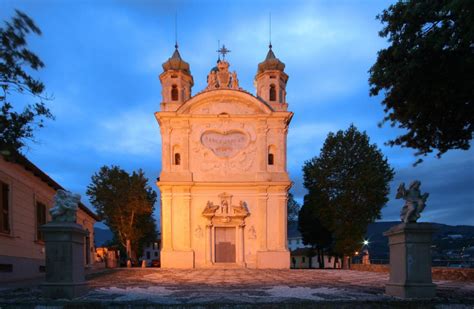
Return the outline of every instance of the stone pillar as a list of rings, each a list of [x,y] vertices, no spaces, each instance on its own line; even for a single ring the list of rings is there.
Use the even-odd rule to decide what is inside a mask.
[[[86,288],[84,266],[84,239],[86,235],[86,231],[78,224],[70,222],[51,222],[42,226],[41,230],[44,234],[46,253],[46,281],[41,286],[45,297],[52,298],[67,298],[71,299],[82,295],[86,292]]]
[[[172,195],[171,191],[169,187],[165,188],[161,188],[161,224],[163,232],[162,233],[162,251],[173,251],[172,236],[172,216],[171,211]]]
[[[402,298],[431,298],[435,297],[436,291],[436,285],[432,283],[431,262],[431,243],[432,235],[435,230],[431,223],[403,223],[393,227],[383,234],[389,238],[390,256],[390,279],[386,286],[386,294]]]
[[[206,256],[206,264],[208,265],[212,264],[212,225],[208,224],[206,226],[206,241],[205,239],[206,243],[205,242],[206,248],[205,252]]]
[[[215,262],[215,231],[214,227],[211,226],[211,258],[211,263],[214,264]]]
[[[258,189],[257,211],[258,213],[259,227],[257,232],[259,244],[259,251],[267,251],[267,205],[268,197],[267,188],[262,187]]]
[[[245,264],[245,253],[244,234],[244,230],[245,224],[241,224],[237,226],[236,241],[237,246],[236,255],[236,260],[239,265],[244,266]]]

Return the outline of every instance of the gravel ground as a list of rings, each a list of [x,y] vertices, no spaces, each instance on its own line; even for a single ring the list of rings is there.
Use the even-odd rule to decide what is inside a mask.
[[[474,308],[474,283],[447,281],[434,281],[438,286],[436,299],[424,301],[416,300],[402,300],[384,295],[384,286],[388,279],[388,274],[345,270],[264,270],[230,269],[175,270],[155,269],[117,269],[88,276],[88,294],[71,301],[43,299],[37,285],[21,287],[16,286],[9,289],[5,285],[0,292],[0,309],[4,307],[35,307],[32,305],[54,305],[78,308],[83,307],[126,308],[130,306],[146,307],[150,305],[157,306],[187,307],[200,306],[224,307],[228,306],[251,307],[312,307],[316,304],[320,307],[357,308],[367,306],[381,308],[393,307],[432,308]]]

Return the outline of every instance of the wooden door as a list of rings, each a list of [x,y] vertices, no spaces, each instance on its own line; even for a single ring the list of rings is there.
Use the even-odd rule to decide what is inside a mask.
[[[215,227],[215,263],[236,263],[236,248],[235,244],[236,232],[236,228],[232,227]]]

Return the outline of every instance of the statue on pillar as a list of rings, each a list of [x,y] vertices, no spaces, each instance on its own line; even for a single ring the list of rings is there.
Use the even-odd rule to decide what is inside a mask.
[[[59,189],[56,193],[54,200],[54,207],[49,210],[53,222],[71,222],[76,223],[76,215],[81,196],[78,194],[74,194],[70,192],[65,190]]]
[[[408,191],[405,187],[405,183],[401,183],[397,191],[396,200],[401,198],[405,200],[405,204],[402,209],[400,215],[402,222],[407,223],[415,223],[420,217],[421,212],[423,211],[426,206],[426,201],[429,195],[428,193],[421,194],[420,188],[421,182],[417,180],[412,182],[409,186]]]

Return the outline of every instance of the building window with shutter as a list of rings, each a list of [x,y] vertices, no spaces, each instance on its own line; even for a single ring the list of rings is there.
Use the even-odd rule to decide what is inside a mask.
[[[46,224],[46,208],[45,204],[38,202],[36,204],[36,224],[36,240],[39,241],[44,241],[44,236],[43,232],[40,231],[40,227],[45,224]]]
[[[9,194],[10,190],[10,186],[6,183],[0,181],[0,207],[1,205],[0,214],[0,233],[4,233],[9,234],[10,232],[10,198]]]

